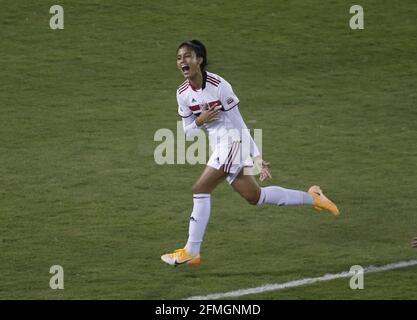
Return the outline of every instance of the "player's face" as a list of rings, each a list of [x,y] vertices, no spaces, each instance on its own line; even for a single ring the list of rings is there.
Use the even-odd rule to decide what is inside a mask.
[[[190,79],[194,78],[196,76],[201,73],[200,69],[200,65],[202,62],[202,58],[197,58],[196,54],[190,47],[184,46],[178,50],[177,55],[177,66],[185,78]]]

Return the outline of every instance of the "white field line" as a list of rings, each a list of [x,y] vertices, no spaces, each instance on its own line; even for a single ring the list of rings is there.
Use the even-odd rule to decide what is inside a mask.
[[[346,278],[351,277],[356,273],[348,271],[344,271],[339,273],[333,274],[327,274],[323,276],[312,278],[307,278],[285,282],[286,283],[267,284],[262,286],[220,293],[216,293],[203,296],[193,296],[185,299],[188,300],[204,300],[219,299],[233,297],[238,297],[246,295],[286,289],[287,288],[296,287],[311,284],[323,281],[327,281],[340,278]],[[413,266],[417,265],[417,260],[411,260],[407,261],[402,261],[381,266],[373,266],[371,265],[364,268],[364,273],[368,273],[379,272],[397,269],[407,267]]]

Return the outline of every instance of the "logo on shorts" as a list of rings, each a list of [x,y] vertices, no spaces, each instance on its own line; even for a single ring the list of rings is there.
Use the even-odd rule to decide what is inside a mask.
[[[197,222],[197,220],[193,217],[191,215],[190,220],[191,221]]]

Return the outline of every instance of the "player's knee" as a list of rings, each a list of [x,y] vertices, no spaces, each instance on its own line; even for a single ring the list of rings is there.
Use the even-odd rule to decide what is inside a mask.
[[[259,199],[253,198],[255,197],[251,197],[246,199],[249,204],[253,205],[257,205]]]
[[[258,193],[250,193],[252,194],[248,194],[244,196],[248,203],[252,205],[257,205],[259,200],[260,194]]]
[[[192,188],[192,190],[193,194],[202,193],[206,192],[203,190],[203,186],[201,184],[197,183],[195,183]]]

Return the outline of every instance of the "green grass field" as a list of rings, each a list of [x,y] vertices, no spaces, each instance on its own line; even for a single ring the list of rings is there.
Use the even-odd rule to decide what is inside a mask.
[[[364,0],[360,2],[365,12],[365,30],[350,30],[349,25],[351,3],[344,1],[195,1],[191,3],[167,1],[59,1],[65,11],[65,30],[49,29],[51,1],[10,1],[0,0],[0,49],[0,299],[177,299],[283,282],[348,270],[353,265],[379,265],[417,258],[417,249],[411,248],[410,242],[417,234],[417,129],[417,6],[415,0],[391,1]],[[171,268],[160,261],[160,255],[185,244],[192,201],[191,186],[205,166],[177,165],[158,166],[154,161],[154,132],[161,128],[175,129],[178,118],[175,91],[183,80],[175,65],[175,49],[180,42],[191,38],[200,39],[207,45],[210,71],[219,74],[231,82],[241,101],[240,109],[249,127],[263,129],[263,156],[271,163],[273,179],[264,184],[306,190],[312,183],[321,185],[325,193],[337,203],[342,214],[339,218],[304,207],[251,207],[224,182],[213,194],[212,213],[202,250],[202,265],[195,268]],[[350,290],[348,278],[280,291],[242,297],[246,299],[417,299],[417,266],[398,270],[365,275],[365,290]],[[51,290],[49,268],[56,264],[63,266],[65,274],[65,290]]]

